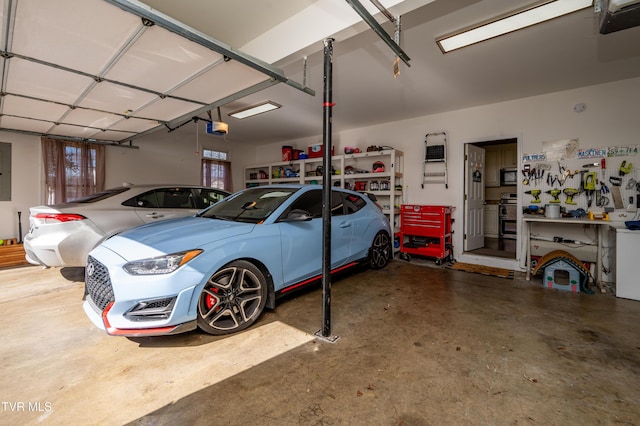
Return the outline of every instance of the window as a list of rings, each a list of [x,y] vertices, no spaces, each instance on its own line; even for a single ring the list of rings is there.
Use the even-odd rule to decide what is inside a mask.
[[[160,204],[158,205],[162,208],[178,209],[179,208],[192,209],[196,208],[190,188],[172,188],[168,189],[156,190],[156,195]]]
[[[206,149],[203,149],[203,158],[209,159],[213,159],[226,161],[227,159],[227,153],[223,152]]]
[[[356,212],[362,208],[366,205],[366,201],[362,197],[352,194],[344,194],[345,198],[345,206],[347,210],[347,214],[352,214]]]
[[[311,217],[316,218],[322,218],[322,192],[319,190],[312,190],[303,194],[290,206],[289,211],[296,210],[302,210],[308,212]]]
[[[275,210],[279,207],[293,194],[299,190],[296,188],[266,188],[258,187],[237,193],[214,205],[210,208],[202,213],[201,217],[234,221],[239,222],[259,223],[266,219]]]
[[[293,203],[289,209],[289,211],[296,209],[307,211],[313,218],[322,218],[322,190],[311,190],[302,195]],[[344,204],[342,198],[341,193],[337,191],[332,191],[332,203],[331,212],[332,216],[339,216],[344,214]]]
[[[79,142],[42,138],[43,159],[45,171],[45,182],[46,204],[62,203],[82,198],[104,189],[104,146],[102,145]]]
[[[131,207],[149,208],[190,209],[194,209],[198,208],[193,198],[191,188],[159,188],[142,193],[122,203],[123,205]]]
[[[202,169],[202,184],[205,186],[218,189],[230,191],[232,190],[231,174],[231,163],[227,159],[227,153],[205,149],[203,150]]]
[[[227,194],[219,191],[215,189],[194,188],[196,195],[196,204],[199,209],[203,209],[212,205],[225,198]]]
[[[122,205],[131,207],[152,208],[158,208],[159,204],[158,200],[156,196],[156,191],[152,190],[138,195],[123,202]]]
[[[122,187],[120,188],[114,188],[88,195],[88,196],[84,197],[74,200],[74,203],[89,203],[87,204],[93,203],[104,200],[129,190],[129,187]]]

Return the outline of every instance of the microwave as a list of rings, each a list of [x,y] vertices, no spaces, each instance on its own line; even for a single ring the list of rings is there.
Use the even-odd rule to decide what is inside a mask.
[[[518,172],[516,168],[504,168],[500,170],[500,185],[503,186],[517,185]]]

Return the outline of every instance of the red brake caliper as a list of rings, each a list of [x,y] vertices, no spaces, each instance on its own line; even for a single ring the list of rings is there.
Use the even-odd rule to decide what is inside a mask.
[[[207,294],[206,299],[206,304],[208,309],[210,309],[215,306],[219,303],[219,299],[211,294]],[[210,291],[217,293],[219,289],[214,288]],[[219,309],[219,308],[220,307],[216,308]]]

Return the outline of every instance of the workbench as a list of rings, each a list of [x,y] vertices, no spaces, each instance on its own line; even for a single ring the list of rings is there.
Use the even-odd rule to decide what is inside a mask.
[[[525,251],[526,280],[530,280],[531,271],[530,256],[532,251],[531,244],[531,230],[534,224],[555,223],[566,225],[588,225],[596,228],[596,245],[597,249],[594,281],[602,293],[607,292],[602,282],[602,243],[604,239],[604,234],[611,228],[625,228],[624,222],[613,222],[608,220],[581,218],[549,218],[537,215],[524,215],[523,217],[524,229]]]

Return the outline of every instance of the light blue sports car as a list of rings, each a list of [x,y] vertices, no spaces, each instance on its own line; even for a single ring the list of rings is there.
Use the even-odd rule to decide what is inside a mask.
[[[84,310],[95,325],[112,335],[142,336],[175,334],[199,328],[210,334],[223,335],[246,329],[258,319],[265,307],[273,309],[277,298],[296,288],[318,282],[322,274],[322,188],[317,185],[276,185],[251,188],[238,192],[194,216],[141,226],[117,235],[107,240],[90,252],[86,267]],[[375,269],[383,268],[392,257],[392,241],[389,221],[376,203],[365,194],[332,187],[331,252],[331,270],[336,272],[364,263]]]

